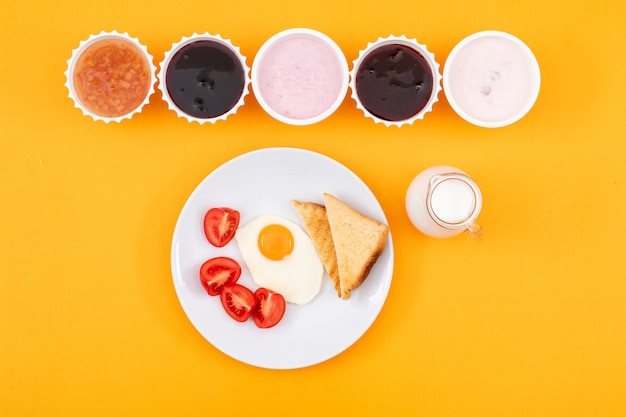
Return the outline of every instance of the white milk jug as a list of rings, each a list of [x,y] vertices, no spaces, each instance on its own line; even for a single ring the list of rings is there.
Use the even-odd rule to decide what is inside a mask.
[[[482,206],[482,196],[479,188],[473,180],[465,173],[459,169],[449,166],[435,166],[426,169],[418,174],[409,185],[406,195],[406,211],[411,221],[416,228],[427,235],[438,238],[448,238],[467,231],[472,237],[480,237],[482,229],[475,221],[479,214]]]

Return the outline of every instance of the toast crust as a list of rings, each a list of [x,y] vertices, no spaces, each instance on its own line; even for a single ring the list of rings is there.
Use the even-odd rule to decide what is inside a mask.
[[[301,202],[296,200],[292,200],[292,204],[302,221],[306,230],[308,233],[333,284],[338,296],[341,296],[339,275],[334,245],[326,213],[325,207],[319,204],[311,202]]]
[[[327,216],[335,247],[340,280],[340,298],[345,299],[350,298],[351,292],[360,286],[366,279],[375,263],[385,248],[389,230],[388,226],[358,212],[331,194],[325,193],[323,197],[325,203]]]
[[[292,199],[292,205],[300,217],[332,281],[338,296],[343,299],[350,298],[351,292],[360,286],[368,276],[373,266],[385,248],[389,230],[388,226],[358,212],[331,194],[324,193],[323,197],[325,206],[312,202],[302,202]]]

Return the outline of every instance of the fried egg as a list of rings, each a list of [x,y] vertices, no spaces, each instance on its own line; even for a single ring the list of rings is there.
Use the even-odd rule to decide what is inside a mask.
[[[244,262],[256,284],[279,293],[284,297],[287,302],[302,305],[307,303],[314,299],[321,289],[324,268],[311,240],[304,230],[297,224],[285,218],[271,214],[264,214],[252,220],[236,231],[235,238]]]

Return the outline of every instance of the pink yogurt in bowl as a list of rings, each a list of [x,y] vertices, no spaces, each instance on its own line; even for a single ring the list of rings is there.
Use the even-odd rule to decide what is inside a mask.
[[[324,120],[336,111],[345,98],[349,80],[348,64],[342,51],[336,43],[327,36],[315,30],[303,28],[294,28],[277,33],[265,42],[259,50],[253,62],[251,74],[252,88],[259,103],[266,112],[274,118],[282,122],[293,125],[308,125]]]
[[[538,62],[529,47],[515,36],[499,31],[482,31],[466,37],[453,48],[446,61],[443,73],[443,85],[446,98],[457,114],[467,121],[478,126],[492,128],[510,125],[525,116],[533,106],[539,93],[541,76]]]

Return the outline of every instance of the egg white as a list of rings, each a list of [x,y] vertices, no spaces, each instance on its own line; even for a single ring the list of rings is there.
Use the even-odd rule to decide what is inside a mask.
[[[321,290],[324,268],[311,240],[304,230],[297,224],[285,218],[271,214],[264,214],[252,220],[236,231],[235,238],[243,259],[252,277],[256,284],[279,293],[284,297],[287,302],[302,305],[312,301]],[[258,237],[261,230],[272,223],[284,226],[291,232],[294,241],[293,252],[281,260],[270,260],[261,253],[258,246]]]

